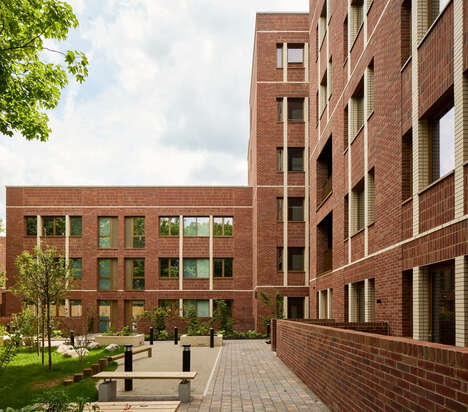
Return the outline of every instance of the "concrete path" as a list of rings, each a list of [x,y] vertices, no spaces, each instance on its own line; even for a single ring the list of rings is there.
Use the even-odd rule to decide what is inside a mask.
[[[306,411],[310,412],[321,411],[328,411],[327,407],[303,384],[301,380],[288,369],[275,355],[263,340],[236,340],[234,341],[225,341],[222,352],[211,380],[205,397],[201,399],[195,399],[189,404],[182,404],[179,411],[190,412],[237,412],[250,411],[255,412],[266,411]]]

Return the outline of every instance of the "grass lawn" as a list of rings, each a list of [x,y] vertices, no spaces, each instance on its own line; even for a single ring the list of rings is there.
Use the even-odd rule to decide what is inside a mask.
[[[88,368],[93,363],[97,363],[98,359],[110,355],[103,348],[90,351],[88,356],[81,362],[76,358],[66,358],[56,352],[54,347],[52,372],[48,372],[47,363],[47,353],[45,359],[47,364],[42,366],[40,357],[24,349],[21,350],[0,376],[0,410],[8,407],[19,408],[33,403],[39,398],[51,390],[62,390],[71,396],[79,396],[89,398],[89,400],[97,400],[98,393],[93,379],[89,378],[67,387],[63,386],[63,378]],[[113,361],[107,370],[115,370],[118,364]]]

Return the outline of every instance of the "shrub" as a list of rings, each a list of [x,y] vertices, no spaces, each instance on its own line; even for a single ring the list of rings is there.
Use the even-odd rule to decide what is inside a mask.
[[[158,339],[161,340],[168,340],[169,338],[169,333],[165,330],[163,330],[159,332]]]

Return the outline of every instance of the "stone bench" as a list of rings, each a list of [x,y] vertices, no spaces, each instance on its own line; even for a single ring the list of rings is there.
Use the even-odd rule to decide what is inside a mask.
[[[99,402],[110,402],[115,401],[117,392],[116,380],[132,379],[173,379],[182,380],[179,384],[179,400],[184,403],[190,402],[190,381],[194,379],[198,374],[196,371],[190,372],[147,372],[143,371],[139,372],[127,372],[120,371],[116,372],[101,372],[93,376],[92,378],[104,380],[104,383],[99,384]]]
[[[102,402],[94,403],[91,405],[86,405],[84,412],[94,412],[93,406],[97,406],[99,411],[104,412],[120,412],[124,410],[128,412],[133,412],[131,411],[140,412],[175,412],[179,409],[180,401],[143,401],[139,402]]]

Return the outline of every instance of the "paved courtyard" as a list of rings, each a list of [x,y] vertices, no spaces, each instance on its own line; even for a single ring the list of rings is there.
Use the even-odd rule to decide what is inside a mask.
[[[213,412],[272,411],[328,411],[327,407],[319,400],[317,396],[306,387],[273,353],[263,340],[238,340],[225,342],[214,372],[202,399],[195,399],[189,404],[183,404],[179,410],[186,412]]]

